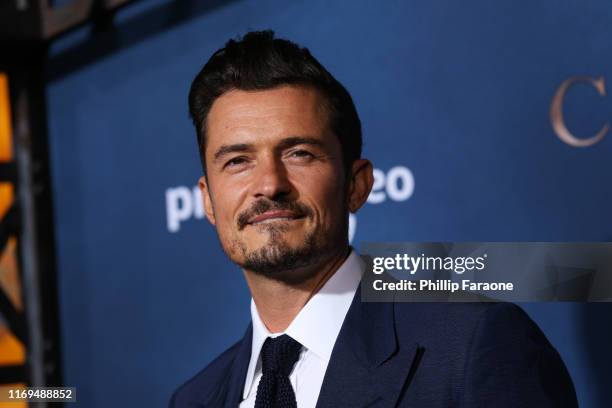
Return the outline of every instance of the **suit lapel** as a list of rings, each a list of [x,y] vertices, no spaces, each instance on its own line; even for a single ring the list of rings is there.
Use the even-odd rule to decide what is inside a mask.
[[[250,324],[241,342],[229,371],[229,378],[228,378],[223,406],[226,408],[234,408],[238,407],[242,397],[246,375],[250,358],[252,343],[252,325]],[[216,406],[221,406],[221,404],[217,404]]]
[[[360,287],[359,287],[348,312],[337,340],[326,372],[316,408],[339,407],[394,407],[409,385],[411,368],[415,371],[418,360],[418,347],[416,343],[400,345],[397,341],[393,302],[361,302]]]

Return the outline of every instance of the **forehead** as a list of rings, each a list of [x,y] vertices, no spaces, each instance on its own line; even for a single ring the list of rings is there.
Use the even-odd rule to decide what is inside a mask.
[[[237,90],[230,91],[217,98],[211,107],[206,122],[206,139],[207,151],[210,147],[222,144],[239,142],[248,143],[266,142],[279,138],[290,136],[299,136],[328,137],[326,100],[322,93],[314,88],[299,86],[282,86],[272,89],[251,91]]]

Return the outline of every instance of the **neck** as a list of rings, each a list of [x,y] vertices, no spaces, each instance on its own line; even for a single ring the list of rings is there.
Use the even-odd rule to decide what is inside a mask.
[[[311,267],[313,270],[308,279],[297,284],[289,284],[263,276],[247,270],[243,271],[261,320],[271,333],[284,332],[299,312],[310,299],[315,294],[322,288],[327,281],[338,269],[349,255],[351,249],[347,247],[333,255],[320,264]]]

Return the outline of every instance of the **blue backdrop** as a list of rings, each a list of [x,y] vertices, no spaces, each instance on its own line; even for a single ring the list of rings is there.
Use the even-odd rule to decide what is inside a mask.
[[[612,81],[612,4],[607,0],[517,1],[334,1],[185,1],[181,5],[160,1],[142,1],[118,13],[118,28],[99,34],[87,27],[53,44],[49,64],[48,108],[58,250],[63,359],[66,385],[78,387],[78,407],[165,407],[174,387],[196,372],[242,335],[249,320],[249,295],[240,270],[224,257],[213,228],[203,219],[195,188],[200,171],[194,132],[186,111],[189,83],[211,54],[229,39],[250,29],[272,28],[280,35],[306,46],[352,93],[364,126],[364,153],[377,167],[375,193],[353,220],[353,245],[368,241],[608,241],[612,239],[612,134],[588,148],[578,148],[563,142],[552,129],[548,111],[557,88],[576,74]],[[526,309],[561,353],[573,377],[582,407],[612,406],[612,309],[610,304],[525,304]],[[588,137],[612,120],[612,103],[585,81],[571,86],[565,97],[563,113],[566,126],[576,137]]]

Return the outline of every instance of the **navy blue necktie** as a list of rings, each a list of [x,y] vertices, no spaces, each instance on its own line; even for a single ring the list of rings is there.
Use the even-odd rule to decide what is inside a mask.
[[[297,362],[302,345],[298,342],[287,335],[282,335],[275,338],[267,338],[263,345],[261,353],[262,365],[262,376],[258,385],[255,404],[255,408],[296,408],[297,404],[295,394],[290,382],[289,377],[295,363]]]

